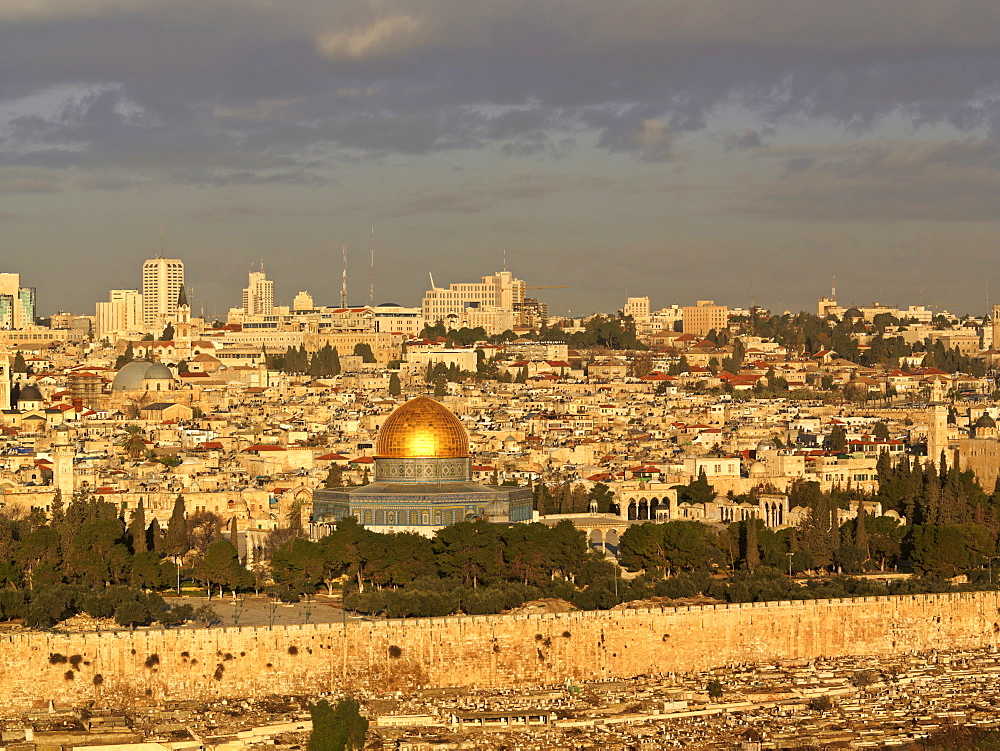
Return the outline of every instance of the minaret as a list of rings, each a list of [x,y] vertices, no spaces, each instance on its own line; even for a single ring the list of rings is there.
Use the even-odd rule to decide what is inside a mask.
[[[942,452],[947,452],[948,446],[948,426],[947,422],[948,414],[947,406],[944,400],[945,395],[940,379],[935,378],[931,387],[931,398],[928,419],[927,454],[928,463],[938,466]]]
[[[1000,305],[992,305],[991,313],[992,335],[992,347],[995,349],[1000,347]]]
[[[53,466],[53,484],[61,493],[63,502],[68,504],[74,492],[75,488],[73,469],[74,450],[72,446],[64,444],[51,446],[51,455]]]

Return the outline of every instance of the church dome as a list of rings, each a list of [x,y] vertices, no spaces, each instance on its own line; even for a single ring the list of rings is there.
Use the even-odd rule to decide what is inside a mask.
[[[143,360],[135,360],[124,365],[118,372],[113,379],[111,387],[112,391],[134,391],[142,389],[142,382],[148,369],[153,363]]]
[[[161,363],[153,363],[146,369],[143,380],[173,380],[173,375],[168,367]]]
[[[42,394],[35,384],[29,384],[22,387],[17,398],[19,402],[40,402],[44,401]]]
[[[995,421],[988,413],[984,412],[975,423],[974,427],[978,429],[994,428],[998,427]]]
[[[386,420],[379,432],[376,444],[375,456],[379,458],[464,458],[469,456],[469,441],[467,432],[457,417],[447,408],[433,399],[421,396],[410,400],[393,411]]]

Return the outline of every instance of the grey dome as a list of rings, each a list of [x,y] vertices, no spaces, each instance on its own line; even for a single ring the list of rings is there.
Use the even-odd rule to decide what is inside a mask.
[[[31,402],[38,402],[45,401],[39,389],[33,384],[29,384],[22,387],[18,395],[18,402],[28,401]]]
[[[997,425],[994,419],[987,413],[983,413],[974,424],[974,428],[996,428]]]
[[[146,373],[154,364],[149,361],[141,360],[137,360],[126,364],[121,368],[115,376],[112,382],[112,391],[132,391],[141,390]]]
[[[756,447],[756,452],[760,453],[761,452],[771,450],[775,450],[777,447],[773,441],[769,439],[765,439],[760,441],[759,441]]]
[[[169,368],[161,363],[152,363],[145,372],[144,376],[144,380],[156,379],[157,380],[173,380],[173,375]]]

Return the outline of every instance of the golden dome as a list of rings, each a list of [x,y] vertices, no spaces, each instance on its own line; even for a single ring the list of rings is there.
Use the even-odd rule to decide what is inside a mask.
[[[386,420],[378,434],[375,456],[381,458],[464,458],[469,456],[468,434],[457,417],[447,408],[433,399],[421,396],[410,400],[393,411]]]

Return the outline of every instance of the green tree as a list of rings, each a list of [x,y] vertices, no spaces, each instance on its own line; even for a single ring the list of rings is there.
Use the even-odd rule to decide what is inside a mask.
[[[312,731],[307,746],[307,751],[351,751],[363,749],[368,729],[369,723],[360,713],[358,701],[348,697],[340,700],[333,709],[324,698],[309,707],[312,723]]]
[[[447,381],[444,375],[435,376],[434,383],[433,396],[436,398],[440,398],[446,396],[448,392],[447,387]]]
[[[694,570],[707,567],[719,552],[710,536],[712,531],[706,525],[693,521],[672,521],[661,524],[648,523],[629,527],[620,539],[620,559],[623,566],[630,570],[662,571],[665,578],[680,570]]]
[[[353,352],[354,356],[361,356],[364,363],[375,363],[376,359],[369,343],[360,342],[355,345]]]
[[[126,425],[124,428],[126,435],[119,444],[125,452],[132,460],[136,461],[145,456],[148,450],[144,434],[139,426],[133,425]]]
[[[481,583],[495,579],[500,574],[501,546],[498,529],[483,520],[473,522],[462,521],[439,530],[434,539],[434,551],[438,558],[438,565],[444,575],[459,577],[475,588]]]
[[[826,447],[831,451],[835,452],[844,451],[847,447],[847,436],[846,431],[843,426],[838,424],[833,427],[826,440]]]
[[[162,332],[160,336],[160,341],[172,341],[174,337],[175,332],[172,323],[167,323]]]
[[[388,390],[389,395],[394,396],[399,396],[401,393],[401,384],[399,376],[397,372],[392,372],[389,377]]]
[[[179,494],[175,500],[174,506],[163,539],[162,548],[165,555],[172,556],[176,565],[180,568],[181,560],[191,547],[187,526],[185,507],[183,496]]]
[[[239,561],[238,553],[235,546],[229,540],[223,539],[213,544],[206,552],[198,571],[200,578],[207,583],[210,594],[213,586],[219,587],[221,597],[223,588],[228,588],[235,594],[236,590],[250,586],[252,578]]]
[[[319,545],[299,537],[295,537],[275,551],[271,559],[271,573],[276,582],[293,588],[296,592],[307,593],[314,590],[319,583],[324,580],[324,551]]]
[[[136,553],[147,551],[147,534],[143,502],[141,498],[138,504],[127,529],[128,536],[132,549]]]
[[[339,488],[344,486],[343,475],[343,471],[341,466],[334,461],[330,466],[326,477],[324,481],[324,488]]]
[[[610,488],[606,484],[598,482],[589,490],[589,504],[596,504],[596,509],[598,513],[609,513],[614,500],[614,495]]]

